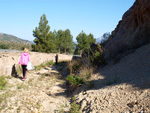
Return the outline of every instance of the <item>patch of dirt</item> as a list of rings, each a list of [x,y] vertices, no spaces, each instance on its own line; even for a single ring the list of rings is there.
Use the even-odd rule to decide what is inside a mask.
[[[7,78],[8,83],[6,88],[5,89],[1,91],[0,98],[0,112],[3,113],[49,113],[57,113],[60,111],[68,111],[70,107],[70,103],[68,98],[66,96],[65,98],[66,89],[65,82],[63,79],[59,79],[61,76],[58,71],[51,67],[47,67],[37,72],[36,71],[28,72],[27,75],[27,79],[24,81],[21,80],[21,76],[17,78],[11,77],[12,78]]]

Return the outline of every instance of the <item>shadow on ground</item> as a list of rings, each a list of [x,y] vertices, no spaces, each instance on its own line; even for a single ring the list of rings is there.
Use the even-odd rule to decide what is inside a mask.
[[[91,90],[96,90],[109,86],[114,86],[120,84],[129,84],[136,88],[141,89],[145,89],[150,88],[150,44],[149,44],[137,49],[132,53],[123,57],[118,61],[116,62],[105,66],[97,69],[94,73],[94,75],[98,75],[94,78],[93,76],[93,80],[90,81],[92,85],[91,86],[93,87],[86,87],[86,84],[82,85],[84,86],[79,87],[75,94],[77,94],[83,91],[93,89]],[[59,70],[58,70],[59,72],[61,71]],[[59,68],[59,65],[58,66]]]
[[[22,77],[21,77],[18,75],[16,67],[18,67],[14,64],[12,67],[12,69],[11,76],[15,78],[19,78],[21,80],[24,78]],[[19,66],[18,68],[21,70]]]
[[[115,85],[125,83],[130,84],[134,87],[140,88],[141,89],[145,89],[150,88],[150,44],[149,44],[135,50],[135,52],[126,56],[125,56],[121,59],[117,63],[108,65],[102,68],[96,70],[95,74],[99,75],[99,78],[101,78],[97,80],[93,80],[93,81],[95,84],[95,89],[99,89],[106,86],[111,85]],[[104,79],[101,79],[102,77]]]

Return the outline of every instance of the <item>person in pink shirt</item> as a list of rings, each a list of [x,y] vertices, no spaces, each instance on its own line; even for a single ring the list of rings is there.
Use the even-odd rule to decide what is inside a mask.
[[[23,72],[23,80],[27,79],[26,78],[26,76],[27,68],[26,70],[27,64],[30,60],[30,57],[29,52],[27,48],[25,48],[23,53],[21,55],[19,62],[19,64],[21,64]]]

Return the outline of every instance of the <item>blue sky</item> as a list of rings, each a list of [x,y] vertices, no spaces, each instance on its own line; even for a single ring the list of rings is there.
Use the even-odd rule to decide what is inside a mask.
[[[122,15],[132,6],[135,1],[136,0],[0,0],[0,33],[4,33],[13,35],[23,39],[29,40],[31,41],[35,39],[35,37],[33,37],[33,30],[37,27],[39,26],[40,17],[44,14],[46,15],[51,32],[55,29],[57,32],[59,29],[63,30],[70,29],[71,33],[73,36],[73,40],[75,41],[77,36],[82,30],[87,34],[91,33],[93,34],[95,38],[97,38],[101,37],[104,33],[113,31],[118,23],[122,18]]]

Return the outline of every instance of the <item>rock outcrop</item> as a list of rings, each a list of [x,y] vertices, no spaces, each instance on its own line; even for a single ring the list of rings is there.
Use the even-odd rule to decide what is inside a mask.
[[[132,7],[127,11],[125,13],[123,16],[121,22],[120,20],[116,28],[112,33],[108,40],[109,40],[105,47],[105,53],[107,58],[113,57],[121,53],[124,53],[125,51],[137,48],[150,42],[150,8],[150,4],[149,0],[136,0]]]

